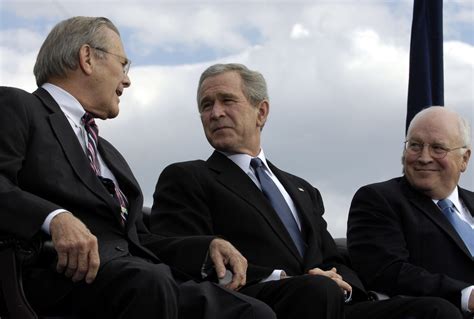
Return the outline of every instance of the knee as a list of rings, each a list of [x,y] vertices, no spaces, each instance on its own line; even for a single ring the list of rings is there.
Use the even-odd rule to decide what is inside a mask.
[[[153,264],[152,266],[141,270],[141,273],[134,286],[139,287],[148,287],[147,291],[154,292],[156,299],[156,295],[178,295],[178,286],[171,273],[167,265],[161,264]],[[150,293],[151,297],[154,295]]]
[[[252,318],[267,319],[277,319],[276,315],[272,308],[270,306],[263,302],[257,302],[259,303],[254,303],[252,306]]]
[[[297,280],[296,284],[298,285],[298,295],[303,296],[307,296],[306,300],[316,300],[327,301],[331,300],[336,301],[343,300],[344,297],[341,289],[334,280],[325,276],[315,275],[305,275],[294,278]]]
[[[463,317],[459,309],[454,305],[450,302],[442,298],[433,297],[428,299],[432,299],[426,304],[431,304],[434,309],[436,312],[436,318],[445,318],[460,319]]]
[[[416,308],[421,310],[425,313],[430,312],[430,318],[439,318],[462,319],[462,315],[460,310],[454,305],[450,302],[445,299],[437,297],[419,297],[417,303]]]

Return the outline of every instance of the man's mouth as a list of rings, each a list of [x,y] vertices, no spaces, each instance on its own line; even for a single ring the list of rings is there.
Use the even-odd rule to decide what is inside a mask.
[[[120,96],[122,95],[123,91],[119,89],[117,89],[116,92],[117,96],[121,97]]]
[[[230,127],[226,126],[218,126],[220,127],[213,128],[212,131],[213,133]]]

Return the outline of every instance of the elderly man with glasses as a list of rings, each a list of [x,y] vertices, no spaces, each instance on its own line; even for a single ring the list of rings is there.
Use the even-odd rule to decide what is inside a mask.
[[[397,295],[442,297],[451,302],[463,312],[466,317],[472,317],[474,309],[474,193],[458,186],[461,173],[466,171],[471,153],[471,134],[468,122],[452,110],[442,107],[429,107],[416,115],[409,126],[402,158],[404,176],[387,181],[362,187],[354,196],[350,209],[348,225],[348,246],[353,265],[369,288],[391,296]]]

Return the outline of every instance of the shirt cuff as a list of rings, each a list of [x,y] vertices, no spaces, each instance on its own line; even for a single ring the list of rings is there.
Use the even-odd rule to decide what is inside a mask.
[[[474,287],[474,286],[468,286],[461,291],[461,308],[463,311],[470,312],[474,312],[470,310],[469,311],[468,305],[470,296]]]
[[[56,210],[55,210],[48,215],[42,225],[42,230],[49,235],[50,235],[50,224],[52,219],[58,214],[67,212],[66,210],[62,209],[58,209]]]
[[[283,271],[284,270],[274,270],[270,276],[266,278],[261,280],[260,283],[264,283],[264,282],[280,280],[281,279],[281,275]]]
[[[348,291],[344,290],[344,299],[345,303],[349,303],[352,299],[352,291]]]

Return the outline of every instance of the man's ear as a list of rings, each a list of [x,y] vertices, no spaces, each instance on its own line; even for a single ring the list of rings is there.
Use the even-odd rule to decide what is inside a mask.
[[[467,169],[469,160],[470,158],[471,153],[471,149],[467,149],[464,153],[462,157],[461,172],[463,172]]]
[[[94,53],[92,52],[93,48],[89,46],[91,45],[84,44],[80,49],[79,54],[79,67],[85,74],[89,75],[92,73],[94,60],[95,57],[93,55]]]
[[[258,111],[257,118],[257,126],[261,128],[264,126],[269,113],[269,102],[266,100],[262,100],[257,106],[257,113]]]

